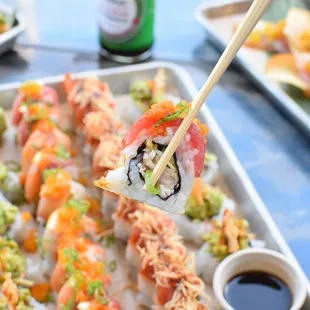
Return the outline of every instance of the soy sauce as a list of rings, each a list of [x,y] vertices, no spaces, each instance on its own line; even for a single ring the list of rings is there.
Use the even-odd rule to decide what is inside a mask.
[[[291,292],[286,284],[278,278],[270,274],[262,272],[250,272],[242,274],[236,276],[229,281],[224,290],[224,296],[228,303],[236,310],[286,310],[290,309],[292,302],[292,296]]]

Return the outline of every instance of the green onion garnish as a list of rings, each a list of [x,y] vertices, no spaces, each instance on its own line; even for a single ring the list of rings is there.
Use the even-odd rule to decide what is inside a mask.
[[[163,123],[169,121],[175,120],[179,118],[183,112],[189,113],[188,112],[190,108],[187,105],[185,101],[181,101],[176,107],[179,109],[177,111],[173,113],[168,115],[156,123],[155,124],[154,126],[157,127],[161,125]]]
[[[145,184],[147,188],[147,189],[150,193],[155,195],[159,195],[161,192],[159,188],[160,187],[154,187],[152,184],[152,179],[151,181],[152,176],[152,172],[149,170],[147,170],[145,174]]]
[[[69,159],[70,157],[70,153],[68,152],[63,144],[59,144],[56,152],[57,156],[64,159]]]

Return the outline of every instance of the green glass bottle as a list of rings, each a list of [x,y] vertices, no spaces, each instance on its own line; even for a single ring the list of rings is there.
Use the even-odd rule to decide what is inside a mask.
[[[154,10],[155,0],[99,0],[99,27],[100,31],[99,36],[102,53],[112,59],[120,62],[131,63],[143,60],[147,58],[151,55],[150,51],[153,44],[154,34]]]

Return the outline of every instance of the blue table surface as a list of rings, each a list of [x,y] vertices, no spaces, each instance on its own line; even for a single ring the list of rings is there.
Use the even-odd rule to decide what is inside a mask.
[[[286,116],[281,114],[236,67],[232,66],[225,74],[218,86],[212,92],[207,103],[236,154],[286,240],[308,277],[310,277],[310,143]],[[70,71],[79,71],[116,66],[116,64],[98,58],[97,28],[95,15],[96,11],[92,1],[84,0],[75,1],[71,0],[32,1],[20,1],[28,24],[28,31],[19,40],[14,51],[0,57],[0,82],[4,83],[64,73]],[[220,55],[206,40],[205,32],[196,24],[192,13],[200,0],[157,0],[156,21],[156,41],[153,52],[154,59],[173,61],[185,67],[191,74],[197,86],[201,87],[212,68]],[[3,2],[14,6],[18,2],[11,0],[7,0]]]

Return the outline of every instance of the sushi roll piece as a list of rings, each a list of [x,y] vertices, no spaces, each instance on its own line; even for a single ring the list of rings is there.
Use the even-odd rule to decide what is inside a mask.
[[[122,145],[121,143],[122,139],[120,136],[113,134],[109,134],[104,136],[95,150],[93,157],[92,169],[94,177],[98,178],[102,176],[106,176],[109,170],[114,170],[117,166],[117,164],[120,158],[122,149]]]
[[[63,145],[66,150],[69,151],[71,150],[71,139],[64,133],[60,130],[52,123],[46,126],[43,126],[34,131],[29,137],[26,143],[23,148],[22,153],[22,173],[26,176],[28,172],[35,154],[44,148],[50,148],[58,146],[59,144]]]
[[[119,201],[119,196],[113,193],[108,191],[104,191],[102,194],[101,203],[101,208],[102,214],[105,220],[105,222],[109,223],[113,223],[113,215],[117,208]]]
[[[208,184],[212,184],[214,181],[218,173],[219,167],[218,161],[216,155],[212,153],[206,152],[204,164],[204,169],[201,175],[201,177],[204,181],[204,182]]]
[[[115,106],[114,100],[109,88],[107,84],[102,82],[98,79],[93,77],[82,80],[73,80],[70,74],[66,74],[64,84],[65,90],[67,94],[67,99],[69,103],[73,110],[75,121],[75,125],[81,130],[84,126],[84,118],[89,112],[96,111],[102,111],[108,114],[113,116],[113,110]]]
[[[65,168],[74,178],[76,166],[73,161],[70,157],[70,154],[62,144],[58,144],[58,147],[47,148],[43,149],[35,154],[32,163],[26,176],[24,185],[25,191],[25,197],[28,202],[32,202],[39,198],[40,189],[42,184],[44,180],[44,171],[50,169],[54,169]]]
[[[212,230],[212,224],[211,220],[222,220],[224,215],[225,210],[229,210],[234,213],[235,208],[235,204],[233,200],[227,198],[224,193],[222,193],[220,189],[204,183],[202,179],[196,178],[194,183],[192,193],[188,199],[185,208],[185,215],[171,214],[166,214],[177,224],[179,234],[186,240],[190,241],[200,246],[203,242],[203,235],[204,235]]]
[[[11,202],[15,204],[19,204],[23,202],[24,200],[24,192],[22,184],[20,183],[20,179],[18,173],[20,170],[20,164],[14,161],[7,161],[4,163],[0,161],[0,190],[4,197]]]
[[[107,176],[95,181],[95,185],[109,191],[115,192],[159,208],[172,213],[183,213],[186,201],[190,193],[195,177],[199,177],[203,169],[206,145],[205,135],[207,131],[206,126],[201,124],[198,120],[191,125],[185,137],[168,164],[156,185],[152,187],[151,180],[152,171],[162,155],[165,149],[183,120],[183,117],[189,109],[190,105],[184,102],[182,102],[176,106],[171,102],[167,101],[160,104],[155,104],[147,111],[143,117],[134,124],[124,138],[122,155],[117,169],[108,172]]]
[[[154,79],[154,80],[141,81],[137,81],[133,83],[130,87],[130,95],[132,99],[136,105],[142,112],[146,112],[153,104],[159,103],[166,100],[165,87],[166,89],[166,81],[167,77],[164,69],[159,69]]]
[[[19,124],[23,117],[25,110],[29,105],[38,103],[47,105],[53,107],[58,107],[59,103],[57,92],[52,88],[33,81],[29,81],[22,84],[19,89],[19,93],[15,99],[13,103],[12,114],[12,124],[16,126]]]
[[[44,127],[48,127],[54,124],[58,124],[60,120],[60,111],[58,107],[52,107],[48,105],[35,103],[37,104],[32,104],[24,107],[23,116],[17,127],[17,141],[20,146],[24,146],[28,139],[31,133],[36,129]]]
[[[113,215],[114,227],[114,233],[116,238],[127,242],[132,232],[133,218],[129,216],[135,212],[135,211],[140,210],[144,207],[144,205],[134,200],[128,198],[124,196],[120,196],[118,203],[117,209]]]
[[[57,251],[57,262],[51,276],[50,280],[52,291],[59,292],[63,285],[68,279],[70,274],[70,265],[73,263],[72,260],[76,260],[73,267],[79,270],[85,267],[82,265],[86,263],[89,264],[94,263],[95,266],[97,262],[104,262],[104,249],[97,245],[91,241],[85,238],[72,238],[70,235],[69,237],[61,238]]]
[[[89,146],[91,153],[93,153],[99,144],[101,140],[110,140],[106,136],[115,136],[119,134],[124,129],[122,124],[118,121],[114,115],[105,113],[104,111],[97,111],[93,112],[88,112],[84,118],[84,127],[83,132],[85,136],[87,145]]]
[[[40,189],[40,198],[37,211],[37,217],[43,220],[43,221],[47,221],[52,212],[64,206],[72,194],[71,191],[71,187],[72,177],[68,172],[62,169],[57,169],[54,168],[50,169],[46,169],[43,174],[44,182]]]
[[[1,140],[3,135],[7,129],[7,124],[6,115],[4,110],[1,106],[0,109],[0,142]]]
[[[101,230],[100,225],[94,220],[86,215],[89,207],[89,201],[78,201],[70,199],[64,208],[56,209],[50,216],[48,220],[43,234],[42,241],[42,246],[48,258],[55,258],[57,251],[57,243],[59,239],[68,234],[77,238],[83,234],[87,234],[92,240],[96,240]]]
[[[139,275],[139,289],[144,296],[143,301],[146,306],[155,309],[206,309],[200,300],[205,297],[204,288],[204,283],[195,274],[193,261],[193,257],[188,254],[185,247],[178,240],[170,239],[166,239],[162,245],[157,241],[149,241],[146,245],[146,251],[142,252],[142,266]]]
[[[131,214],[129,216],[133,222],[132,232],[127,244],[126,253],[126,258],[134,267],[139,268],[141,263],[140,256],[139,252],[143,251],[145,245],[148,240],[158,240],[162,241],[170,238],[177,239],[177,228],[175,224],[172,220],[160,213],[156,214],[142,210],[138,210]]]
[[[244,218],[237,219],[231,211],[225,209],[224,214],[223,222],[218,221],[214,221],[214,226],[212,231],[204,236],[204,240],[206,241],[199,250],[196,255],[196,271],[199,276],[201,276],[205,283],[212,283],[214,273],[216,268],[220,262],[222,260],[229,255],[238,251],[251,247],[264,247],[264,243],[255,239],[255,235],[248,232],[249,224]]]

